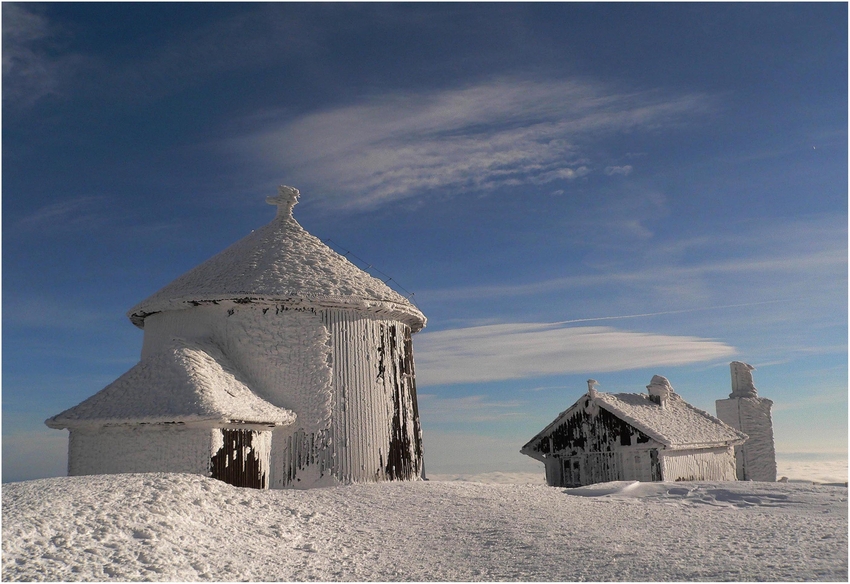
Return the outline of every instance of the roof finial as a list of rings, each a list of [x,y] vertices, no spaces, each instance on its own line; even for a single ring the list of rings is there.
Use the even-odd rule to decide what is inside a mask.
[[[265,199],[267,203],[278,207],[277,216],[292,217],[292,208],[297,204],[300,193],[298,189],[291,187],[282,185],[278,187],[278,194],[275,196],[269,196]]]

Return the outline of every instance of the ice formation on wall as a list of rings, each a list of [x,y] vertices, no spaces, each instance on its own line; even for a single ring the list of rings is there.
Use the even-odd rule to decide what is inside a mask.
[[[730,363],[731,376],[732,380],[732,392],[729,398],[750,397],[757,397],[757,389],[755,388],[752,373],[754,367],[746,363],[735,361]]]
[[[730,364],[732,391],[728,399],[716,401],[717,416],[731,426],[747,434],[749,438],[743,445],[735,447],[738,480],[751,480],[772,482],[776,480],[776,462],[771,410],[773,403],[770,399],[758,397],[751,373],[755,368],[748,364],[736,361]]]

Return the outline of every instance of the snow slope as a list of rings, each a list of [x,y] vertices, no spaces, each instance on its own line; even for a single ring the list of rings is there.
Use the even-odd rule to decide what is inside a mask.
[[[572,490],[535,485],[438,482],[378,483],[302,491],[261,491],[240,489],[197,475],[141,474],[54,478],[3,485],[3,580],[225,580],[420,581],[519,580],[548,581],[606,580],[629,581],[662,580],[847,580],[847,487],[773,483],[611,483]]]

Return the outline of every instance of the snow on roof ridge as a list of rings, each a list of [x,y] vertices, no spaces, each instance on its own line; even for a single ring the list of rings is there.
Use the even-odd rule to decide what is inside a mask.
[[[599,392],[596,397],[600,405],[659,442],[672,447],[702,445],[729,445],[743,442],[747,436],[704,411],[690,404],[673,391],[663,407],[650,399],[648,395],[640,393],[621,393],[615,394]],[[652,415],[643,417],[639,415],[647,413]],[[683,415],[682,409],[691,413]],[[704,419],[708,424],[700,423]]]
[[[179,277],[129,310],[127,315],[134,324],[143,329],[145,317],[157,312],[186,308],[193,302],[205,302],[249,298],[272,303],[289,303],[313,306],[359,308],[372,312],[383,312],[409,325],[415,333],[426,325],[426,318],[412,303],[382,281],[366,273],[305,230],[292,216],[292,207],[297,203],[300,193],[292,187],[281,186],[277,196],[267,198],[267,202],[278,207],[276,218]]]
[[[166,347],[142,360],[116,380],[94,395],[77,405],[45,421],[46,426],[57,429],[118,424],[143,423],[177,423],[198,422],[241,423],[271,425],[288,425],[295,422],[296,416],[293,412],[273,405],[256,395],[240,378],[235,369],[212,343],[191,342],[181,338],[173,338]]]

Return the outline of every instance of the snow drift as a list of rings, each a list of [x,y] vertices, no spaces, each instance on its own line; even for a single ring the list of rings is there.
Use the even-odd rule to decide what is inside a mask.
[[[653,483],[621,482],[569,489],[542,486],[453,482],[387,482],[302,491],[240,489],[212,479],[186,474],[132,474],[57,478],[6,484],[3,490],[3,580],[90,580],[421,581],[522,580],[528,581],[767,580],[848,580],[847,488],[793,483]]]

